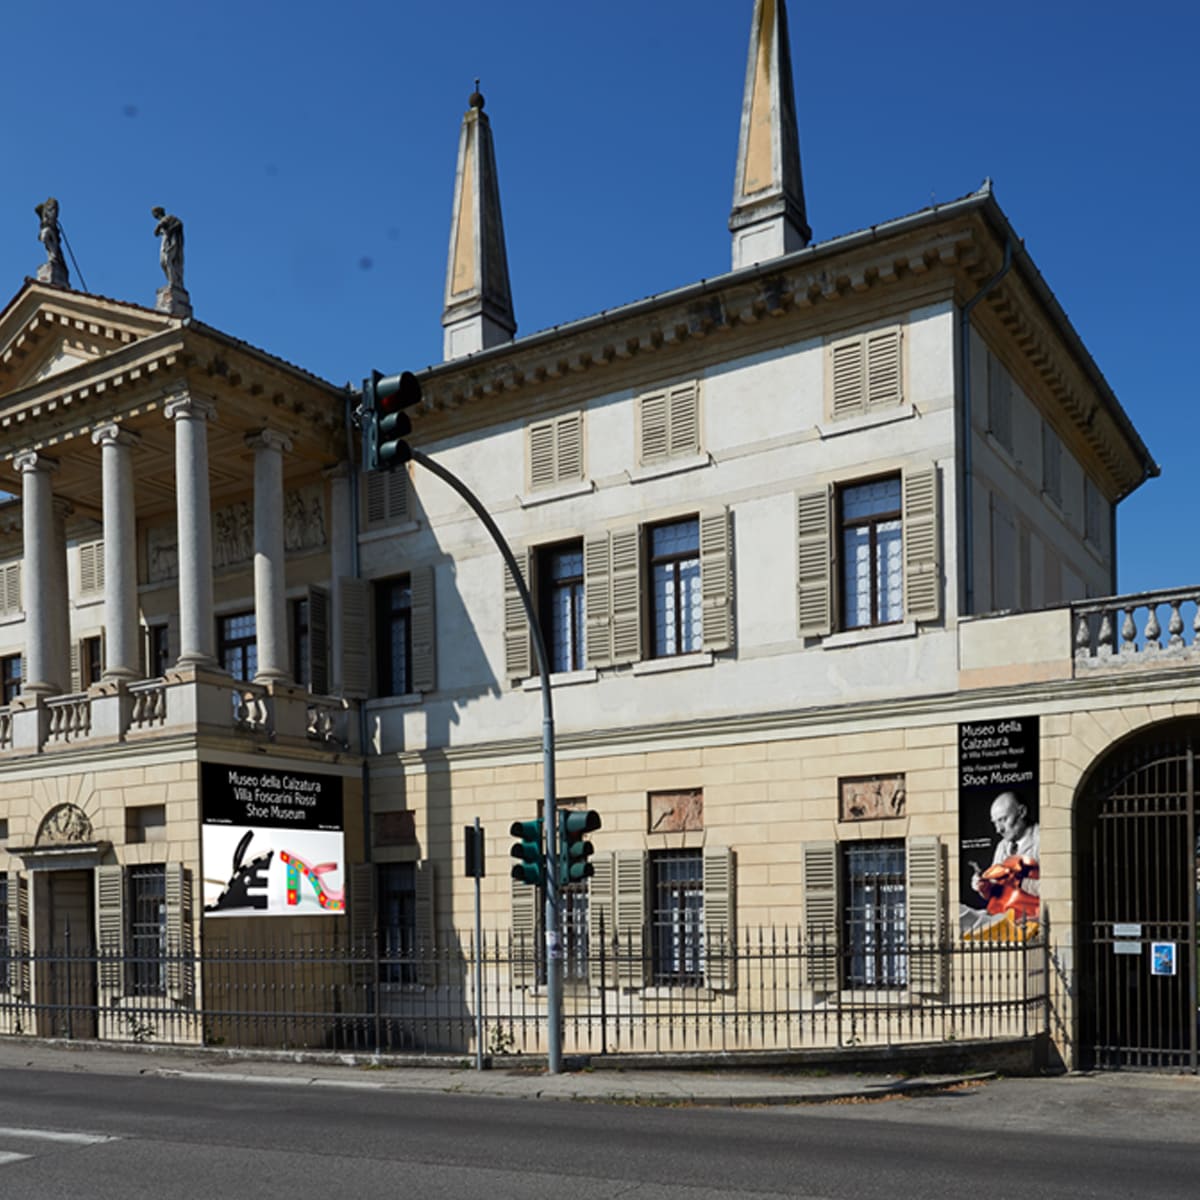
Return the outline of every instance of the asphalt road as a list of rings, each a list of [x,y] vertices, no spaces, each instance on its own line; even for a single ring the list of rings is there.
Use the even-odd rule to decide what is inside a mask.
[[[0,1073],[0,1198],[109,1200],[300,1197],[516,1199],[714,1200],[720,1196],[793,1197],[809,1200],[928,1200],[932,1197],[1098,1198],[1141,1197],[1194,1199],[1200,1190],[1198,1093],[1059,1086],[1066,1081],[1004,1081],[937,1096],[866,1104],[749,1109],[668,1108],[169,1078],[10,1070]]]

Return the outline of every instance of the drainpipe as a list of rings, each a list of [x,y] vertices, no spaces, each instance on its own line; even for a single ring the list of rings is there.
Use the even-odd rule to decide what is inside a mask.
[[[962,541],[965,574],[963,594],[963,609],[958,616],[974,615],[975,608],[974,587],[974,522],[972,484],[972,456],[973,436],[970,347],[970,317],[975,306],[997,286],[1010,269],[1012,260],[1012,242],[1006,238],[1003,265],[962,308],[960,316],[960,356],[962,384],[964,434],[961,454],[962,472],[962,498],[961,507],[963,532]]]
[[[344,418],[347,437],[347,457],[350,468],[351,562],[351,578],[358,579],[360,575],[360,471],[353,451],[355,438],[352,403],[353,393],[347,385],[344,403]],[[370,827],[370,781],[367,756],[367,716],[364,702],[360,700],[358,714],[360,755],[362,760],[361,771],[363,844],[363,863],[371,862],[372,850]],[[339,620],[342,615],[339,604]],[[366,636],[365,629],[360,636]]]

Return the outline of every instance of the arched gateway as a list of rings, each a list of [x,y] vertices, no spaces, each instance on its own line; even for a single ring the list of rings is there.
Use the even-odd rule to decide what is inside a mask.
[[[1080,789],[1075,809],[1075,830],[1078,968],[1079,1066],[1106,1069],[1129,1067],[1198,1069],[1197,984],[1197,915],[1200,893],[1197,803],[1200,720],[1188,719],[1157,724],[1112,747],[1094,767]]]

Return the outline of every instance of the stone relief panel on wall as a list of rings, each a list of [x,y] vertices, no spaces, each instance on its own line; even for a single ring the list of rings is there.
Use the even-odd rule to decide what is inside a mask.
[[[684,791],[650,792],[648,798],[648,832],[655,833],[698,831],[703,829],[703,793],[701,789],[689,789]]]
[[[840,798],[839,820],[854,821],[898,817],[905,814],[906,799],[905,778],[903,774],[845,779],[839,780]]]
[[[327,542],[324,487],[317,482],[287,491],[284,501],[284,530],[285,550],[290,553],[322,548]],[[251,500],[241,500],[214,510],[212,518],[212,554],[214,570],[251,562],[254,551],[253,505]],[[147,577],[149,582],[159,582],[178,578],[178,534],[174,522],[148,528],[146,535]]]
[[[65,803],[56,806],[48,812],[39,825],[35,840],[37,846],[69,844],[86,844],[93,841],[93,830],[91,822],[86,813],[75,804]]]

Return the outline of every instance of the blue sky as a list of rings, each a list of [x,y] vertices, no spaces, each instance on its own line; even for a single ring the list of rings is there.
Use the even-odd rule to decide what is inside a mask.
[[[199,318],[340,383],[440,360],[442,298],[459,121],[478,75],[495,132],[513,292],[522,334],[728,270],[733,167],[752,0],[462,0],[441,4],[245,0],[241,2],[8,5],[0,95],[7,115],[0,180],[0,292],[6,301],[43,259],[33,206],[51,193],[60,200],[62,223],[90,291],[151,305],[161,280],[150,208],[159,203],[186,221],[188,287]],[[1194,51],[1200,36],[1200,5],[1164,0],[1135,11],[1112,0],[1015,0],[1001,7],[928,0],[922,4],[789,2],[807,211],[817,241],[965,194],[991,175],[998,199],[1164,470],[1121,508],[1119,586],[1130,591],[1200,582],[1200,540],[1191,532],[1199,438],[1195,358],[1199,112]]]

